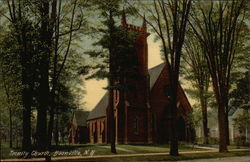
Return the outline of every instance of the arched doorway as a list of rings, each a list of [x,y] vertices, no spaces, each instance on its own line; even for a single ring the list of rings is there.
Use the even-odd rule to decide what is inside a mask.
[[[185,119],[184,121],[183,117],[180,116],[177,121],[177,128],[178,140],[181,141],[186,141],[187,137],[186,136],[186,130]]]
[[[93,135],[94,139],[94,143],[97,143],[97,123],[94,123],[94,130]]]
[[[101,131],[102,139],[102,143],[105,143],[106,136],[105,127],[105,123],[104,120],[101,124]]]

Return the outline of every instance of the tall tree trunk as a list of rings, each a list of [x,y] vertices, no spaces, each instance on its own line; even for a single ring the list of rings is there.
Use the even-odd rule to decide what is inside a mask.
[[[113,153],[117,153],[116,150],[115,142],[116,136],[116,124],[114,116],[114,94],[113,90],[114,82],[114,78],[115,72],[114,74],[115,68],[115,62],[114,57],[115,59],[115,53],[114,48],[112,44],[115,43],[116,40],[114,40],[114,25],[113,15],[113,11],[110,10],[109,13],[109,24],[108,24],[110,40],[109,55],[109,73],[110,75],[108,79],[109,79],[109,84],[108,82],[109,90],[109,126],[110,132],[109,137],[110,135],[111,151]]]
[[[114,116],[114,111],[113,98],[113,96],[114,98],[113,93],[114,95],[113,90],[109,90],[109,126],[110,124],[109,129],[110,134],[109,132],[110,137],[111,151],[112,153],[116,153],[116,148],[115,143],[116,133],[115,128],[116,126]]]
[[[22,146],[22,150],[25,151],[30,152],[31,150],[31,110],[30,95],[29,91],[25,90],[22,91],[24,91],[22,95],[24,107],[23,110],[23,135]]]
[[[114,78],[113,74],[114,76],[113,69],[114,71],[113,67],[114,69],[113,62],[114,64],[112,54],[114,53],[110,52],[110,73],[109,82],[108,84],[110,89],[109,90],[109,112],[108,110],[109,114],[109,134],[110,138],[111,150],[112,153],[116,153],[115,138],[116,140],[116,124],[114,116],[114,93],[112,87],[114,83]]]
[[[48,101],[48,93],[46,91],[46,87],[47,87],[45,83],[39,83],[42,84],[40,89],[39,100],[39,105],[37,113],[37,140],[38,150],[41,151],[45,151],[47,148],[47,119]],[[40,90],[43,89],[45,90]]]
[[[28,73],[32,73],[29,69],[33,68],[31,66],[27,66],[27,57],[26,59],[23,53],[22,55],[22,60],[21,60],[23,68],[22,71],[22,85],[24,85],[24,87],[22,90],[22,95],[23,113],[22,115],[23,119],[23,130],[22,147],[23,151],[30,152],[31,150],[31,114],[32,96],[32,82],[34,82],[31,77],[29,77],[30,74]]]
[[[207,114],[207,101],[205,97],[207,96],[204,95],[204,91],[200,90],[200,99],[202,114],[202,119],[203,129],[204,137],[203,142],[204,144],[208,144],[209,143],[208,138],[208,129]]]
[[[219,152],[228,152],[227,149],[227,139],[225,138],[226,136],[226,132],[225,117],[226,116],[225,111],[225,105],[221,100],[219,103],[218,111],[219,127],[219,135],[220,139],[219,146]]]
[[[230,145],[229,131],[229,126],[228,113],[229,109],[228,111],[228,101],[226,104],[225,118],[226,133],[227,146],[228,145]]]
[[[52,140],[52,135],[54,124],[54,116],[55,112],[54,111],[55,103],[54,99],[55,101],[55,93],[54,91],[56,90],[52,90],[50,97],[50,101],[51,99],[50,104],[51,102],[50,107],[49,115],[50,119],[49,117],[48,128],[48,146],[50,149]]]
[[[58,113],[56,109],[56,118],[55,129],[54,133],[55,131],[54,135],[55,133],[55,142],[56,146],[58,146],[59,140],[59,136],[58,123]]]
[[[48,76],[49,62],[48,58],[43,58],[42,63],[40,66],[40,72],[41,78],[40,80],[38,100],[39,104],[37,114],[37,139],[38,149],[41,151],[45,151],[47,147],[47,112],[49,104],[49,80]]]
[[[47,1],[42,1],[39,7],[40,12],[42,20],[41,22],[40,35],[40,39],[41,43],[40,52],[41,57],[40,59],[39,74],[40,72],[39,89],[38,100],[39,104],[37,114],[37,138],[38,150],[41,151],[45,151],[47,148],[48,141],[47,134],[47,112],[49,105],[49,76],[48,72],[49,68],[49,63],[51,42],[50,38],[49,23],[49,2]]]
[[[202,121],[203,125],[204,139],[203,143],[206,144],[210,143],[209,142],[208,137],[209,139],[208,132],[207,122],[208,124],[207,119],[207,109],[208,108],[204,107],[202,109]]]
[[[216,100],[218,104],[218,117],[219,135],[219,152],[223,153],[224,152],[228,152],[227,147],[227,139],[225,138],[226,136],[226,125],[225,121],[226,115],[226,104],[225,99],[227,95],[225,93],[224,88],[226,88],[222,86],[217,84],[216,79],[213,78],[213,84],[216,97]]]
[[[121,139],[120,143],[121,142],[123,144],[124,144],[125,138],[125,107],[124,109],[125,103],[125,93],[123,88],[122,90],[118,91],[120,92],[119,94],[120,98],[119,96],[120,100],[119,98],[120,102],[119,100],[119,111],[118,109],[119,116],[118,114],[119,118],[118,121],[121,128],[117,131],[120,131],[117,133],[120,133]],[[124,86],[124,82],[122,80],[121,82],[122,86]],[[123,78],[122,76],[122,78],[121,81]]]
[[[171,83],[170,102],[171,115],[170,126],[170,155],[175,156],[179,155],[178,148],[178,139],[177,126],[178,128],[177,121],[177,95],[178,77],[174,71],[172,69],[170,72],[171,79],[170,82]]]
[[[13,131],[12,126],[12,110],[10,106],[9,109],[9,127],[10,131],[9,138],[10,142],[9,140],[9,147],[12,148],[13,146],[12,137],[14,136],[12,135],[13,133],[12,129]]]
[[[57,85],[57,81],[56,77],[58,60],[58,49],[59,31],[59,18],[56,18],[57,14],[57,0],[53,0],[52,4],[52,8],[51,17],[52,22],[50,26],[50,30],[55,30],[55,46],[54,50],[53,67],[52,85],[52,89],[50,93],[50,106],[49,117],[48,130],[48,147],[50,148],[52,140],[52,135],[54,124],[54,118],[55,110],[54,110],[56,105],[55,104],[55,92]],[[50,32],[49,37],[48,39],[52,39],[52,33],[54,32]],[[61,2],[59,5],[60,5],[61,8]]]
[[[22,93],[23,113],[23,131],[22,148],[24,151],[31,152],[31,115],[32,97],[32,92],[34,81],[32,77],[30,76],[33,76],[32,72],[34,72],[30,69],[33,69],[32,59],[32,52],[31,54],[28,48],[28,44],[27,40],[26,35],[28,31],[26,31],[25,27],[22,27],[21,32],[22,33],[21,38],[19,38],[20,45],[21,43],[24,49],[24,50],[21,54],[21,58],[22,72],[21,76],[22,84],[25,87],[22,89]],[[19,13],[20,15],[19,17],[21,18],[21,13]]]

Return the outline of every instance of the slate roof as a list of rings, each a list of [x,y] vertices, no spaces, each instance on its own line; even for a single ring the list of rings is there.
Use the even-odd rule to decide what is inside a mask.
[[[102,98],[92,111],[90,112],[88,117],[87,120],[89,120],[104,117],[106,116],[106,109],[108,105],[108,96],[109,98],[108,91]],[[150,69],[149,68],[150,82],[150,90],[152,89],[156,82],[165,65],[165,63],[162,63]]]
[[[86,123],[87,119],[88,115],[89,117],[89,113],[90,112],[81,110],[78,110],[74,111],[73,121],[74,120],[75,120],[78,127],[79,126],[87,126],[87,121]]]

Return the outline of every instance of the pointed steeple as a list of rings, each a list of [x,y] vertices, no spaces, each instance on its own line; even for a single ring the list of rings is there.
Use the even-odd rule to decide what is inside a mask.
[[[123,9],[122,14],[121,23],[124,27],[125,26],[127,25],[125,12]]]
[[[145,15],[144,13],[142,28],[145,30],[143,31],[147,31],[147,25]]]

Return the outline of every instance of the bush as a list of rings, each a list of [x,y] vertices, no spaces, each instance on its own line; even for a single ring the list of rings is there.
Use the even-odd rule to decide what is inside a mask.
[[[238,146],[243,146],[247,145],[246,141],[246,137],[244,136],[239,136],[235,138],[234,143]]]
[[[215,137],[210,137],[208,138],[209,144],[219,144],[219,139]]]

